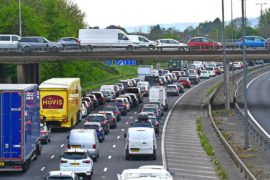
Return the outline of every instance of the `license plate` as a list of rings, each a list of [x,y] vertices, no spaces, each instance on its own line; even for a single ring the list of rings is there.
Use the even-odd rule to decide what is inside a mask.
[[[81,164],[79,163],[70,163],[70,165],[75,166],[79,166]]]
[[[139,152],[140,149],[138,148],[132,148],[131,151],[134,152]]]
[[[71,148],[81,148],[81,146],[79,145],[74,145],[76,146],[71,146]]]
[[[0,162],[0,166],[4,166],[6,164],[4,162]]]

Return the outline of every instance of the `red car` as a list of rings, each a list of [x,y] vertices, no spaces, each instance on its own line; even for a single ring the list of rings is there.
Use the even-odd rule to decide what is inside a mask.
[[[198,50],[209,49],[216,50],[222,48],[222,44],[219,42],[217,42],[205,37],[194,37],[190,39],[189,40],[187,43],[191,50],[197,49]]]
[[[222,73],[220,67],[216,67],[214,68],[215,72],[215,75],[221,75]]]
[[[180,77],[178,81],[179,83],[183,83],[181,84],[186,88],[190,88],[191,87],[191,83],[188,77]]]

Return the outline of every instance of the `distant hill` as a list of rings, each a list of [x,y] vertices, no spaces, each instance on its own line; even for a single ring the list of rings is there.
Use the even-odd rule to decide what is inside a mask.
[[[199,23],[191,22],[187,22],[185,23],[180,23],[162,24],[158,24],[163,28],[167,28],[165,29],[171,28],[175,28],[176,30],[183,31],[188,27],[191,26],[195,28],[199,25]],[[145,25],[135,26],[125,27],[128,33],[141,32],[145,33],[149,33],[151,25],[152,26],[158,25],[156,24],[147,24],[149,25]],[[249,18],[248,20],[250,24],[253,28],[256,28],[259,22],[259,17],[254,17],[256,18]]]
[[[184,31],[187,27],[192,26],[195,28],[199,23],[188,22],[186,23],[180,23],[164,24],[158,24],[162,27],[160,28],[167,28],[165,29],[171,28],[175,28],[175,29],[180,31]],[[151,24],[147,25],[143,25],[137,26],[125,27],[125,28],[129,33],[138,32],[149,33],[150,27],[153,26],[158,25],[156,24],[149,25]]]

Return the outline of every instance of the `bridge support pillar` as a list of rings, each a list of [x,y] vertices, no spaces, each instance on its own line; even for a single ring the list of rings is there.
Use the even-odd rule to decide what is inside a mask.
[[[12,80],[11,76],[7,75],[5,65],[4,64],[0,64],[0,83],[12,83]]]
[[[39,65],[38,63],[33,63],[35,64],[18,64],[17,67],[17,82],[21,84],[28,83],[32,83],[39,84],[40,82]]]

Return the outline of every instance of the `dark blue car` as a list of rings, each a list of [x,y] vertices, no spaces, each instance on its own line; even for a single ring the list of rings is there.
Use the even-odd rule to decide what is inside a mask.
[[[84,129],[95,129],[99,140],[101,142],[103,142],[105,138],[105,131],[101,124],[102,123],[96,122],[85,122],[84,125]]]

